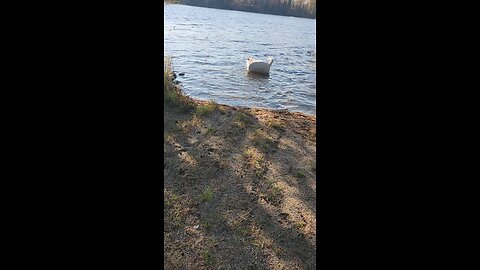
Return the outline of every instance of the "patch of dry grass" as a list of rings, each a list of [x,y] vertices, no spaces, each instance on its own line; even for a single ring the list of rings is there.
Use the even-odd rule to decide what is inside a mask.
[[[267,122],[267,126],[274,129],[282,131],[284,131],[284,128],[280,121],[276,120],[270,120]]]
[[[201,105],[197,105],[196,109],[195,114],[199,116],[205,116],[210,114],[216,110],[218,109],[218,104],[213,100],[211,100],[206,103],[207,104]]]
[[[264,131],[257,129],[253,133],[252,132],[251,139],[254,145],[261,148],[262,150],[267,151],[271,149],[275,146],[275,140],[268,134]]]
[[[268,186],[266,193],[266,200],[274,205],[278,205],[277,206],[282,202],[283,196],[283,190],[278,184],[271,182],[273,181],[269,181],[267,182]]]
[[[245,128],[246,127],[250,124],[252,123],[252,121],[251,117],[246,114],[242,112],[236,112],[233,120],[235,125],[241,128]]]
[[[170,191],[166,190],[164,192],[164,215],[165,227],[182,227],[185,222],[185,220],[190,211],[189,200],[183,196],[180,196]]]

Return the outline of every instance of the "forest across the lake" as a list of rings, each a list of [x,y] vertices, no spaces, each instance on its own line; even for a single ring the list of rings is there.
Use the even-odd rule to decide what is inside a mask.
[[[189,5],[203,7],[213,8],[234,10],[259,13],[278,15],[311,18],[316,18],[316,0],[232,0],[176,0],[175,2],[179,4]]]

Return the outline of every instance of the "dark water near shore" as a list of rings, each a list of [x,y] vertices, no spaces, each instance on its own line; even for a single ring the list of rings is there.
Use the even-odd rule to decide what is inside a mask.
[[[164,9],[165,23],[164,46],[165,54],[173,57],[174,70],[178,73],[183,72],[186,74],[177,78],[181,82],[183,90],[190,96],[206,100],[213,99],[219,103],[230,105],[280,109],[286,109],[316,115],[316,53],[315,48],[316,32],[315,19],[309,19],[195,7],[182,5],[166,5]],[[266,60],[268,55],[274,58],[269,77],[250,76],[246,74],[245,61],[249,57]]]

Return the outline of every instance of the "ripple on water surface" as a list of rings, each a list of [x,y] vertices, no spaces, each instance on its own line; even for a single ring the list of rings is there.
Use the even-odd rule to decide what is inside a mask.
[[[174,70],[186,73],[181,79],[182,85],[186,93],[196,98],[207,100],[214,98],[217,102],[237,106],[251,106],[278,109],[288,109],[316,115],[316,79],[315,20],[244,12],[204,8],[181,5],[170,5],[164,7],[165,24],[164,41],[165,54],[173,57]],[[265,60],[270,56],[275,59],[269,76],[256,76],[245,73],[245,61],[250,56]]]

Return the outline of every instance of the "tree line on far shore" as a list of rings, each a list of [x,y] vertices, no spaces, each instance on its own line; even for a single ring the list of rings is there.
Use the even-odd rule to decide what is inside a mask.
[[[176,2],[180,4],[212,8],[235,10],[260,13],[279,15],[312,18],[316,18],[316,0],[177,0]]]

